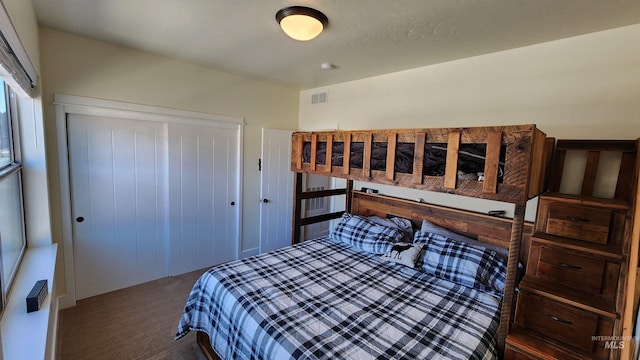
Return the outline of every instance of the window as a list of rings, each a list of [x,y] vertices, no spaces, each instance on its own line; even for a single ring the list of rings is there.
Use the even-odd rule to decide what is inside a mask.
[[[17,111],[16,107],[15,94],[4,82],[0,80],[0,287],[2,291],[1,303],[3,307],[12,282],[26,247],[22,190],[22,167],[20,163],[19,140],[15,115]]]

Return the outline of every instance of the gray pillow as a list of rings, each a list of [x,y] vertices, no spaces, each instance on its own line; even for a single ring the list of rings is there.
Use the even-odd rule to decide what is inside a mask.
[[[413,225],[409,219],[398,217],[384,218],[377,216],[371,216],[366,219],[379,225],[400,229],[403,233],[403,237],[400,241],[408,243],[412,243],[414,234],[413,231]]]

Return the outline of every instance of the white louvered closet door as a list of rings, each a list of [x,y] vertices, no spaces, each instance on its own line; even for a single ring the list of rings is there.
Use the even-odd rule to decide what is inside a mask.
[[[70,114],[67,122],[73,226],[73,233],[76,299],[81,299],[166,276],[167,241],[165,229],[166,223],[166,147],[167,127],[162,123],[85,115]]]

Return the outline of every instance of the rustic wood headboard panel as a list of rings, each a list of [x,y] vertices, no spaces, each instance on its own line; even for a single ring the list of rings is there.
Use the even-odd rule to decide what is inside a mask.
[[[453,231],[467,235],[485,243],[497,245],[509,249],[513,219],[491,216],[486,214],[443,206],[408,200],[380,194],[369,194],[359,191],[353,191],[351,207],[351,213],[367,216],[377,216],[384,217],[391,215],[411,219],[416,229],[420,227],[422,220],[425,219],[433,223],[447,228]],[[534,224],[529,223],[524,225],[523,238],[523,244],[519,258],[522,262],[526,263],[529,238]]]

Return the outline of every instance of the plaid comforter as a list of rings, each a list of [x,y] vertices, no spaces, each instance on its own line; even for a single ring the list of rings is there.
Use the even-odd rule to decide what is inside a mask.
[[[357,251],[346,245],[327,239],[309,241],[264,254],[219,265],[204,273],[193,287],[180,320],[176,338],[180,338],[191,330],[203,331],[209,335],[213,347],[221,359],[497,359],[496,336],[500,313],[500,299],[495,294],[485,293],[434,277],[415,269],[383,261],[378,255]]]

